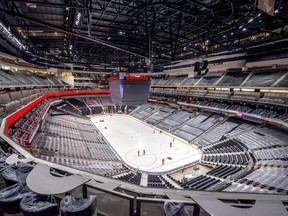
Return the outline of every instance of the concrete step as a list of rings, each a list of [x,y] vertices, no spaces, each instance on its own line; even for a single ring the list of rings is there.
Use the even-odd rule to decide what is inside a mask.
[[[177,189],[182,189],[182,187],[180,186],[172,180],[171,179],[166,176],[168,175],[162,175],[162,177],[170,183]]]
[[[147,187],[148,181],[148,174],[146,173],[142,173],[141,181],[140,182],[140,186]]]

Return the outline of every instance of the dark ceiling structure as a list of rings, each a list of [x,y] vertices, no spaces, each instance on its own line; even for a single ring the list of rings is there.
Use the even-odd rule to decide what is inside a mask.
[[[287,47],[288,29],[288,0],[275,0],[275,16],[270,16],[257,8],[258,0],[26,0],[1,0],[0,5],[0,23],[17,38],[21,44],[16,49],[26,57],[43,64],[56,65],[63,63],[70,63],[92,67],[96,65],[128,67],[132,71],[143,70],[148,61],[158,65],[168,64],[175,61],[202,56],[242,52],[253,53],[268,50],[278,50]],[[0,37],[15,47],[15,43],[11,42],[2,33]]]

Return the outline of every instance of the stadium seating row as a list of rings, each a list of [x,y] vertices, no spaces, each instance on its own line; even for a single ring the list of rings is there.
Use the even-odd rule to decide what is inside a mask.
[[[63,86],[64,84],[59,78],[51,75],[47,75],[43,76],[35,74],[20,72],[13,72],[9,70],[6,70],[0,69],[0,86],[20,86],[18,85],[27,86],[55,86],[55,85],[59,86]]]
[[[176,90],[172,88],[156,88],[152,89],[151,94],[157,95],[159,98],[159,95],[163,95],[186,96],[200,98],[223,99],[228,99],[234,101],[247,101],[258,102],[264,104],[268,103],[273,104],[282,104],[286,105],[288,102],[288,98],[287,94],[283,93],[270,93],[268,92],[266,93],[246,91],[237,91],[239,90],[230,91],[222,90],[224,91],[214,90],[203,90],[199,89],[189,90]],[[165,97],[162,98],[166,99]]]
[[[41,122],[48,110],[50,106],[53,102],[57,100],[57,98],[51,98],[43,100],[41,103],[38,104],[21,118],[17,120],[9,130],[9,133],[13,140],[14,140],[19,144],[26,148],[30,149],[30,145],[33,138],[33,137],[40,126]]]
[[[252,72],[229,72],[222,76],[220,74],[216,76],[214,75],[207,75],[203,77],[190,77],[184,76],[176,77],[170,76],[162,78],[154,78],[152,81],[152,86],[174,86],[172,87],[181,86],[233,86],[262,87],[269,87],[273,84],[284,75],[288,72],[284,70],[270,70],[272,71]],[[275,87],[287,87],[288,81],[287,75],[283,80],[279,80]],[[247,81],[246,78],[250,78]]]
[[[48,113],[50,115],[45,122],[42,132],[37,133],[31,145],[32,150],[37,153],[38,156],[46,160],[89,172],[102,175],[114,175],[124,170],[121,162],[119,158],[103,138],[99,132],[89,119],[70,115],[60,115],[54,111]]]
[[[266,191],[270,192],[275,188],[274,192],[278,193],[279,191],[288,189],[284,183],[278,187],[274,182],[280,182],[282,177],[271,177],[266,183],[266,189],[260,188],[262,180],[254,177],[253,173],[260,167],[265,166],[287,168],[287,161],[288,157],[287,148],[287,133],[271,126],[261,126],[254,123],[231,117],[224,119],[221,115],[202,112],[201,113],[190,110],[174,110],[165,118],[163,116],[155,126],[160,127],[161,129],[169,131],[182,138],[188,140],[192,138],[198,138],[197,146],[201,146],[203,154],[201,164],[212,167],[217,166],[205,175],[203,175],[189,180],[185,183],[175,179],[169,175],[166,176],[182,188],[187,188],[199,190],[222,190],[231,191],[235,190],[244,191],[252,187],[252,190],[262,192]],[[130,114],[134,117],[146,121],[154,113],[160,113],[168,109],[162,104],[149,103],[138,107]],[[251,186],[247,180],[247,184],[237,183],[233,184],[225,180],[234,179],[236,182],[245,181],[245,176],[249,177],[249,181],[254,181],[255,185]],[[279,114],[271,113],[271,110],[259,109],[255,109],[255,112],[269,116],[269,114],[279,117]],[[154,177],[156,183],[151,187],[169,187],[163,186],[163,182],[158,180],[163,176]],[[177,122],[177,118],[173,116],[185,116],[184,121]],[[241,105],[231,105],[236,109],[241,109]],[[242,106],[247,111],[254,110],[249,107]],[[199,139],[203,133],[205,130],[205,136]],[[279,176],[285,175],[284,170]],[[253,149],[252,154],[247,151]],[[255,171],[252,167],[255,162]],[[148,187],[150,185],[148,176]],[[250,178],[252,173],[253,180]],[[175,121],[170,120],[175,119]]]

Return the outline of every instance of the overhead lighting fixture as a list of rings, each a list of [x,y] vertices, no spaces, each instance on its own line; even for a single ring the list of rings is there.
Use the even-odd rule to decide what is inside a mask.
[[[234,35],[234,32],[231,32],[230,35]]]
[[[0,29],[3,31],[0,31],[1,32],[0,34],[1,34],[9,41],[13,44],[17,46],[20,49],[25,49],[26,47],[13,35],[12,34],[8,28],[6,28],[0,21]],[[24,38],[26,38],[25,36]]]
[[[43,33],[43,30],[27,30],[31,33]]]
[[[251,23],[254,19],[255,18],[251,18],[248,22],[249,23]]]
[[[269,37],[271,34],[268,32],[266,32],[265,35],[265,37]]]
[[[80,20],[82,15],[80,12],[77,12],[75,23],[76,27],[77,26],[80,24]]]
[[[74,47],[71,45],[70,44],[69,49],[72,49]]]
[[[277,8],[275,11],[275,14],[279,12],[279,10]]]
[[[259,17],[261,16],[261,13],[260,13],[256,16]]]
[[[246,31],[248,29],[244,28],[243,27],[243,31]]]
[[[125,35],[125,32],[121,31],[119,31],[118,34],[121,35]]]
[[[33,3],[26,3],[26,6],[31,8],[35,8],[33,9],[37,8],[37,5]]]

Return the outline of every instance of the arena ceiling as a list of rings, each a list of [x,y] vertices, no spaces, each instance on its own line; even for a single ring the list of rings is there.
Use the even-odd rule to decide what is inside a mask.
[[[16,36],[23,45],[23,47],[16,46],[2,34],[0,36],[14,47],[17,51],[31,60],[48,64],[73,63],[90,67],[97,65],[110,65],[126,67],[143,69],[149,59],[156,65],[210,54],[214,54],[243,52],[254,53],[260,50],[274,50],[283,48],[283,42],[287,48],[288,20],[288,0],[275,0],[275,13],[273,17],[257,9],[258,0],[90,0],[1,0],[0,5],[0,22]]]

